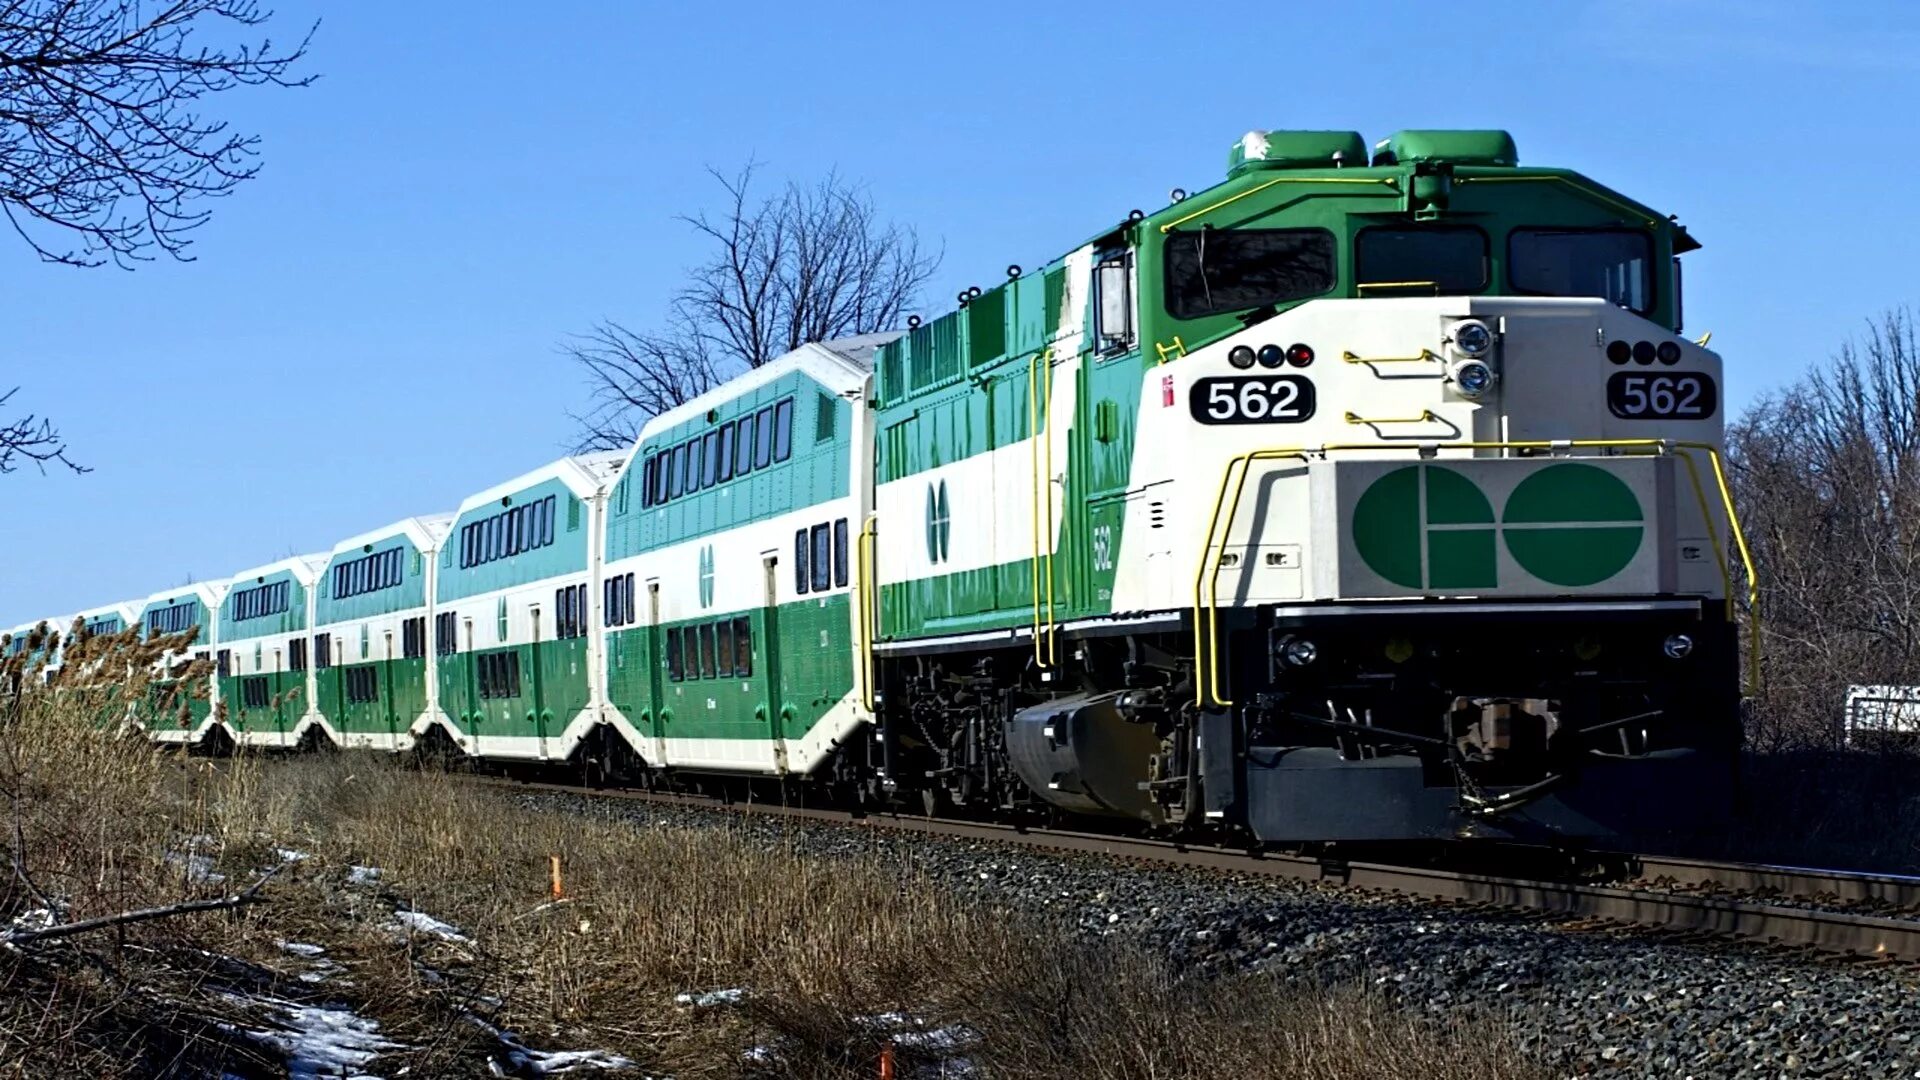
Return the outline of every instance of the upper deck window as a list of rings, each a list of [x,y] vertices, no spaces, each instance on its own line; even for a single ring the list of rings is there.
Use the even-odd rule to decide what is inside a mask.
[[[1481,292],[1489,283],[1488,238],[1476,227],[1374,227],[1361,230],[1355,239],[1355,273],[1359,296],[1376,296],[1400,290],[1437,295],[1454,295]]]
[[[1166,310],[1177,319],[1192,319],[1307,298],[1332,291],[1337,279],[1334,237],[1329,231],[1318,229],[1261,230],[1204,228],[1169,232],[1165,241],[1164,285]]]
[[[1646,314],[1653,307],[1652,240],[1645,232],[1628,229],[1575,230],[1547,228],[1522,228],[1513,230],[1509,243],[1509,277],[1515,292],[1559,296],[1600,298],[1639,313]]]

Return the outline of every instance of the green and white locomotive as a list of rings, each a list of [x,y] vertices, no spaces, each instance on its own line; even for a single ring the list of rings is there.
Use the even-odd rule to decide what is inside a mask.
[[[1228,180],[1149,215],[1134,214],[1044,270],[965,297],[962,308],[881,349],[876,367],[875,706],[881,776],[945,802],[1041,800],[1062,810],[1174,826],[1220,821],[1272,842],[1466,836],[1594,836],[1655,830],[1726,805],[1738,733],[1732,518],[1720,468],[1719,358],[1681,336],[1678,255],[1698,245],[1674,222],[1569,170],[1521,168],[1506,132],[1407,131],[1367,149],[1354,132],[1251,132],[1232,148]]]
[[[1521,167],[1504,131],[1402,131],[1371,149],[1353,132],[1254,132],[1233,145],[1226,181],[1148,214],[1133,211],[1053,263],[962,294],[956,311],[896,333],[807,345],[648,422],[630,453],[567,459],[466,499],[455,518],[420,518],[342,542],[329,560],[290,560],[218,586],[156,596],[138,617],[206,628],[221,659],[216,687],[178,723],[148,718],[157,737],[283,747],[307,741],[590,765],[603,775],[774,777],[861,804],[968,813],[1097,816],[1152,830],[1221,832],[1267,843],[1479,837],[1546,839],[1630,836],[1715,817],[1727,806],[1738,744],[1741,653],[1734,598],[1753,581],[1721,470],[1720,360],[1681,333],[1680,255],[1698,246],[1675,221],[1569,170]]]

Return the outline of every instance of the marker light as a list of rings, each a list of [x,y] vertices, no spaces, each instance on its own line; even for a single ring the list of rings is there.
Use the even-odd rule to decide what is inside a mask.
[[[1665,365],[1672,365],[1678,363],[1681,358],[1681,349],[1677,342],[1671,341],[1663,341],[1657,346],[1656,355],[1659,362]]]
[[[1285,361],[1285,352],[1280,346],[1273,344],[1262,345],[1258,352],[1258,360],[1261,365],[1268,368],[1279,368]]]
[[[1662,648],[1664,653],[1669,659],[1676,660],[1684,659],[1693,651],[1694,643],[1690,636],[1681,633],[1677,633],[1667,637],[1663,643]]]
[[[1453,329],[1453,345],[1458,352],[1466,356],[1476,358],[1484,356],[1490,351],[1493,341],[1493,333],[1484,323],[1470,320],[1455,325]]]
[[[1238,369],[1246,369],[1252,367],[1255,362],[1255,355],[1253,350],[1245,345],[1239,345],[1232,348],[1228,355],[1228,360],[1231,366]]]
[[[1607,357],[1610,362],[1617,365],[1624,365],[1632,359],[1632,344],[1624,340],[1616,339],[1608,343],[1606,350]]]
[[[1303,343],[1296,343],[1289,346],[1286,350],[1285,356],[1288,363],[1295,367],[1303,368],[1312,364],[1315,358],[1314,350],[1309,346]]]
[[[1314,643],[1303,638],[1295,638],[1285,643],[1281,648],[1282,659],[1291,666],[1298,667],[1310,666],[1318,659],[1318,648]]]
[[[1485,363],[1478,360],[1465,360],[1457,363],[1450,374],[1457,390],[1463,396],[1470,398],[1479,398],[1490,390],[1496,380],[1495,372]]]
[[[1646,341],[1639,341],[1634,344],[1632,349],[1633,359],[1641,365],[1649,365],[1653,363],[1656,356],[1656,349],[1652,342]]]

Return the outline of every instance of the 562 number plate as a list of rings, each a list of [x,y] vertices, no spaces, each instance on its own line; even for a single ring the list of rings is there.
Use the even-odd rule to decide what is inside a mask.
[[[1700,419],[1712,416],[1717,408],[1717,386],[1710,375],[1690,372],[1672,373],[1617,372],[1610,377],[1607,384],[1607,401],[1610,412],[1620,419]]]
[[[1296,423],[1312,418],[1317,407],[1313,382],[1299,374],[1237,377],[1209,377],[1196,380],[1190,393],[1190,413],[1197,422],[1209,424]]]

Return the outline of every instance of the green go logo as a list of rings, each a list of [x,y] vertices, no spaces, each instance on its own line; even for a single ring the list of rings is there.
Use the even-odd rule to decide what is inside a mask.
[[[1354,508],[1352,526],[1354,545],[1368,566],[1383,579],[1408,588],[1491,588],[1499,586],[1496,544],[1503,542],[1517,565],[1536,578],[1562,587],[1583,587],[1603,582],[1625,569],[1638,552],[1644,533],[1644,514],[1631,488],[1616,476],[1592,464],[1562,463],[1539,469],[1514,487],[1498,520],[1488,496],[1461,472],[1436,464],[1413,465],[1384,474],[1363,493]]]

